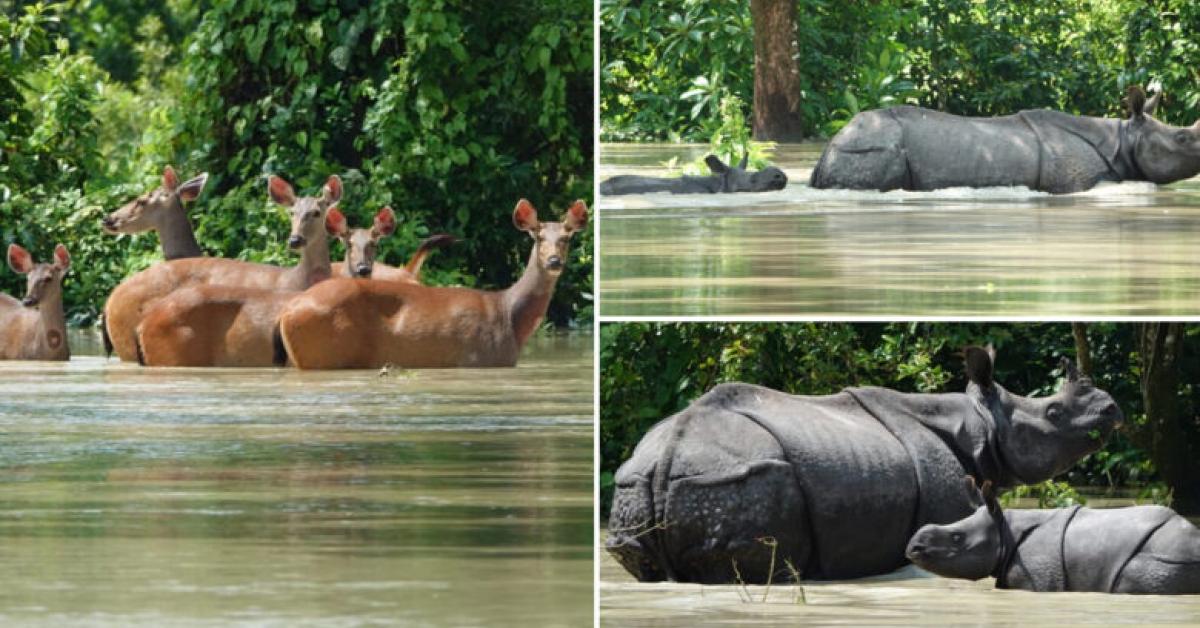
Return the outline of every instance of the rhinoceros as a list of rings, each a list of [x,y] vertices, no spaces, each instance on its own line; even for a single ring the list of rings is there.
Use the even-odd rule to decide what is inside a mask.
[[[686,176],[673,178],[651,177],[635,175],[619,175],[603,181],[600,186],[600,194],[607,196],[669,192],[676,194],[690,194],[756,192],[780,190],[787,186],[787,175],[778,167],[768,167],[756,172],[747,171],[748,155],[735,167],[727,165],[714,155],[707,155],[705,161],[713,174],[708,176]]]
[[[1200,594],[1200,530],[1168,507],[1149,505],[1110,509],[1092,509],[1079,506],[1047,510],[1002,510],[986,480],[974,513],[959,521],[944,525],[929,524],[916,531],[905,552],[913,563],[940,576],[977,580],[989,576],[996,577],[996,587],[1040,591],[1069,591],[1152,594]],[[972,479],[968,481],[969,492],[975,487]]]
[[[905,546],[915,530],[928,523],[950,523],[975,510],[961,479],[966,473],[1003,485],[1038,482],[1060,473],[1098,446],[1123,417],[1114,400],[1066,362],[1067,379],[1056,394],[1038,399],[1012,394],[993,381],[993,351],[971,346],[964,354],[969,382],[965,393],[917,394],[872,387],[850,388],[828,396],[793,395],[746,383],[719,384],[682,411],[653,426],[618,471],[606,549],[640,581],[674,580],[707,583],[785,581],[792,568],[808,579],[844,579],[889,572],[905,564]]]
[[[810,177],[810,187],[889,191],[897,189],[920,191],[952,187],[1022,186],[1054,194],[1084,191],[1103,181],[1145,181],[1166,184],[1200,174],[1200,122],[1190,127],[1173,127],[1152,118],[1161,93],[1148,100],[1139,88],[1131,88],[1127,100],[1131,116],[1127,120],[1080,116],[1049,110],[1026,110],[1012,115],[990,118],[968,118],[912,106],[902,106],[859,113],[828,143]]]

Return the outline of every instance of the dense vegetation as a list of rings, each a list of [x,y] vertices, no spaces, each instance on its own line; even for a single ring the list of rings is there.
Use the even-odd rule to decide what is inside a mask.
[[[1193,70],[1200,62],[1200,5],[1184,0],[1048,0],[1040,3],[1015,0],[881,0],[877,2],[838,2],[827,0],[797,0],[796,52],[799,57],[802,121],[809,136],[831,136],[857,111],[907,102],[965,115],[1005,114],[1026,108],[1048,107],[1087,115],[1119,115],[1124,86],[1157,84],[1165,90],[1167,108],[1159,115],[1174,124],[1190,124],[1197,118],[1200,89]],[[719,102],[731,94],[748,103],[753,100],[753,33],[748,0],[601,0],[601,100],[602,138],[610,140],[686,139],[706,141],[721,122]]]
[[[602,504],[607,513],[615,470],[654,423],[678,411],[719,382],[746,381],[797,394],[828,394],[849,386],[878,385],[911,392],[963,391],[966,382],[959,353],[964,346],[991,342],[997,347],[996,378],[1006,389],[1022,395],[1046,395],[1056,390],[1064,374],[1058,369],[1061,355],[1075,359],[1080,352],[1074,331],[1081,331],[1085,355],[1079,361],[1090,371],[1097,385],[1112,394],[1126,416],[1126,427],[1113,435],[1102,449],[1085,458],[1055,482],[1037,488],[1044,498],[1071,494],[1063,484],[1131,488],[1147,500],[1165,501],[1172,489],[1177,507],[1200,511],[1195,480],[1186,486],[1164,486],[1156,472],[1157,438],[1177,431],[1190,465],[1200,447],[1200,365],[1200,326],[1188,326],[1182,333],[1173,402],[1177,404],[1178,424],[1169,429],[1148,420],[1142,378],[1146,362],[1140,338],[1143,326],[1125,323],[1092,323],[1077,329],[1066,323],[929,323],[757,323],[685,324],[629,323],[602,325],[600,333],[600,441]]]
[[[386,203],[397,210],[399,227],[380,252],[386,262],[403,262],[421,238],[436,231],[457,234],[463,242],[435,254],[426,268],[426,281],[503,288],[522,272],[531,242],[511,226],[511,210],[520,197],[530,198],[545,219],[555,219],[576,198],[590,199],[592,184],[592,4],[587,0],[549,0],[537,3],[469,2],[462,0],[240,0],[236,2],[117,0],[73,0],[49,6],[0,0],[0,243],[19,242],[44,259],[58,240],[66,243],[76,261],[65,288],[68,314],[75,323],[93,322],[109,291],[125,276],[159,259],[155,235],[115,238],[101,233],[100,217],[157,184],[164,165],[172,163],[184,179],[206,170],[211,175],[206,189],[189,212],[207,254],[286,264],[296,259],[284,246],[288,227],[283,211],[267,202],[265,176],[274,172],[293,182],[299,193],[313,193],[330,173],[340,174],[347,185],[342,207],[354,226],[362,226]],[[591,321],[592,261],[590,231],[577,237],[572,258],[547,317],[557,324]],[[0,274],[0,291],[23,291],[22,279],[6,270]]]

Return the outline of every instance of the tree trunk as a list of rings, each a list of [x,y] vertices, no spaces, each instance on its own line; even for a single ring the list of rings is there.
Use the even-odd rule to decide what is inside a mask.
[[[1183,323],[1148,322],[1137,324],[1137,334],[1141,364],[1141,386],[1145,407],[1151,458],[1161,479],[1174,490],[1175,507],[1182,512],[1193,513],[1200,511],[1200,466],[1192,465],[1193,458],[1189,451],[1189,438],[1183,427],[1184,416],[1180,416],[1179,389],[1179,368],[1184,341],[1184,327]]]
[[[796,37],[796,2],[792,0],[751,0],[755,52],[753,109],[754,113],[753,139],[776,141],[800,141],[804,136],[799,111],[800,92]]]
[[[1086,323],[1072,323],[1071,325],[1075,343],[1076,353],[1076,359],[1079,372],[1083,375],[1092,376],[1092,362],[1090,352],[1090,346],[1086,334]]]

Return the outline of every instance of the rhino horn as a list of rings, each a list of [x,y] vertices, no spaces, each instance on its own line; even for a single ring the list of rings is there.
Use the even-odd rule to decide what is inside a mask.
[[[1068,382],[1075,382],[1079,380],[1080,374],[1074,363],[1068,357],[1064,356],[1060,360],[1060,366],[1067,378]]]
[[[744,154],[739,164],[738,169],[745,170],[748,166],[749,154],[747,150]]]

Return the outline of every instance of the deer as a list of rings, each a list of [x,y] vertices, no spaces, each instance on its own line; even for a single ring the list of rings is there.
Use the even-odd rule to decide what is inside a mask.
[[[446,234],[436,234],[424,240],[404,267],[393,267],[376,261],[379,240],[394,234],[396,226],[395,214],[391,207],[384,206],[375,216],[371,228],[349,229],[344,221],[339,232],[330,234],[345,244],[346,252],[343,264],[334,267],[333,277],[355,277],[414,283],[420,283],[420,271],[427,256],[434,248],[441,248],[457,242],[454,237]]]
[[[197,242],[183,203],[195,200],[204,188],[209,174],[203,173],[181,184],[173,168],[169,164],[163,170],[161,186],[134,199],[102,219],[102,229],[111,235],[140,233],[155,230],[159,235],[163,255],[166,260],[200,257],[204,254]]]
[[[70,258],[66,248],[58,243],[54,250],[52,263],[35,264],[30,253],[18,244],[10,244],[7,253],[8,264],[15,273],[26,275],[26,294],[20,301],[6,294],[0,294],[0,360],[30,360],[67,361],[70,357],[62,299],[62,281],[70,265]]]
[[[341,199],[343,188],[340,178],[332,174],[326,181],[319,196],[297,197],[290,183],[278,176],[272,175],[268,180],[268,193],[273,202],[290,210],[291,230],[287,243],[289,249],[300,252],[300,261],[293,267],[284,267],[222,258],[200,257],[169,260],[147,268],[124,280],[111,294],[105,305],[103,328],[106,346],[112,346],[122,361],[137,361],[137,328],[146,312],[158,300],[179,288],[205,284],[273,290],[300,291],[331,276],[329,246],[324,227],[327,212]]]
[[[257,367],[286,366],[287,357],[277,336],[277,320],[282,307],[302,291],[215,284],[198,284],[180,288],[161,298],[146,310],[137,329],[137,360],[142,366],[183,367]],[[331,207],[325,215],[325,231],[330,236],[348,231],[346,218],[337,207]]]
[[[379,368],[388,365],[402,368],[495,367],[515,366],[521,349],[542,321],[567,257],[572,236],[587,225],[586,203],[577,200],[558,222],[540,222],[535,208],[527,199],[520,199],[512,213],[514,227],[529,234],[535,241],[521,279],[505,290],[488,291],[459,287],[440,287],[356,278],[335,279],[313,286],[287,304],[279,317],[279,338],[293,366],[303,369]]]

